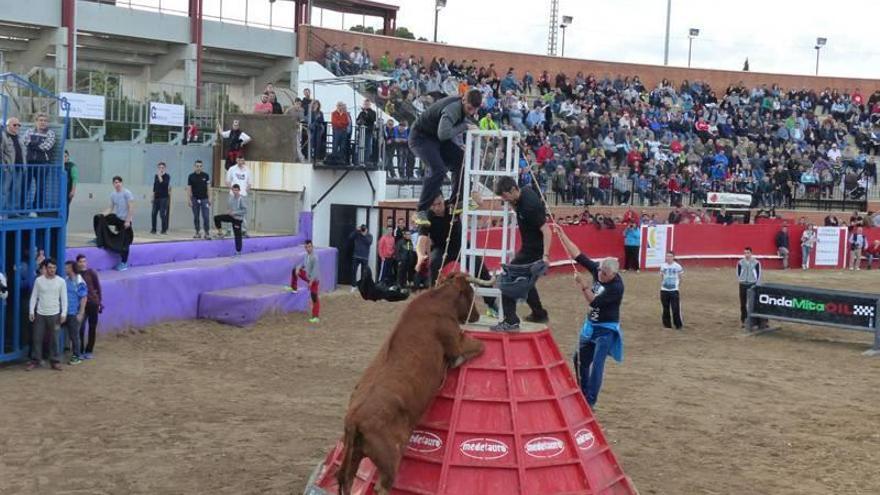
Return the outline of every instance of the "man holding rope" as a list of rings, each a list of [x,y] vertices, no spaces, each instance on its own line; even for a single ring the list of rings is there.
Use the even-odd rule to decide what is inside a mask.
[[[548,265],[550,260],[549,254],[552,238],[550,227],[546,222],[547,212],[541,197],[532,187],[520,189],[513,177],[499,177],[495,184],[494,193],[503,200],[511,203],[516,211],[521,240],[521,247],[509,265],[530,265],[542,261]],[[490,329],[494,331],[518,331],[520,321],[516,313],[517,299],[502,294],[502,305],[505,319]],[[544,323],[549,320],[548,314],[542,305],[536,288],[532,285],[527,292],[526,301],[533,312],[525,318],[528,322]],[[473,191],[472,198],[482,210],[482,200],[478,191]]]
[[[597,401],[603,378],[605,360],[609,354],[619,363],[623,358],[623,340],[620,325],[620,306],[624,292],[624,285],[619,273],[619,261],[615,258],[607,258],[598,263],[590,259],[569,239],[560,226],[554,225],[553,227],[569,255],[579,264],[587,269],[593,275],[593,284],[587,283],[578,272],[574,276],[590,308],[590,312],[585,320],[581,331],[578,350],[574,357],[574,364],[577,371],[581,389],[590,406],[594,407]]]
[[[434,103],[419,116],[412,127],[409,139],[409,148],[426,166],[422,189],[414,222],[420,227],[430,225],[428,218],[428,210],[442,187],[447,171],[451,170],[452,192],[449,202],[456,206],[459,202],[460,184],[464,155],[463,145],[457,141],[470,128],[478,128],[472,117],[480,107],[482,102],[482,93],[476,89],[472,89],[463,96],[449,96]]]
[[[445,203],[442,192],[438,191],[428,211],[428,226],[419,226],[419,235],[416,248],[417,255],[416,272],[421,271],[425,263],[430,263],[430,274],[432,287],[439,279],[440,271],[447,262],[458,260],[461,247],[462,234],[460,216],[453,212],[454,205]],[[480,256],[475,258],[475,262],[479,269],[477,276],[483,280],[492,280]],[[492,297],[483,297],[489,309],[489,315],[493,317],[497,314],[496,300]]]

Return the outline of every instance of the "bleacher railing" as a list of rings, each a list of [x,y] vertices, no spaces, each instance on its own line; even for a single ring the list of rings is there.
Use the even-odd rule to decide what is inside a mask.
[[[64,196],[61,192],[63,166],[56,164],[30,164],[28,165],[0,165],[0,216],[7,217],[58,213],[62,208],[62,200]]]

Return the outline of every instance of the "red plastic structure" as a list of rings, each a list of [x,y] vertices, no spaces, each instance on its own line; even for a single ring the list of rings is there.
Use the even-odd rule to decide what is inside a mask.
[[[412,434],[392,491],[394,495],[537,495],[584,494],[637,494],[636,490],[621,468],[549,330],[543,326],[518,333],[489,333],[482,327],[465,327],[470,335],[483,341],[487,347],[481,356],[449,372],[446,381],[420,424]],[[317,469],[305,491],[306,495],[337,494],[336,474],[342,455],[342,445],[340,441]],[[373,495],[377,477],[374,465],[365,457],[360,466],[352,492],[356,495]]]

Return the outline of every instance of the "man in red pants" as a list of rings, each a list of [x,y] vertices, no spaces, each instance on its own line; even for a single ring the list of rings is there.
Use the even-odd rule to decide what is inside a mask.
[[[301,279],[308,285],[311,301],[311,312],[312,316],[309,320],[310,323],[319,323],[320,302],[318,298],[320,275],[320,269],[317,256],[314,252],[313,244],[311,240],[306,240],[305,245],[306,255],[302,263],[294,268],[291,274],[291,281],[290,286],[293,293],[298,293],[298,280]]]

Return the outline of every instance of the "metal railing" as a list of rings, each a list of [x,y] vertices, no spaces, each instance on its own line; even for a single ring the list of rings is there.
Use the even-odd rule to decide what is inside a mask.
[[[62,209],[62,187],[66,187],[66,178],[61,164],[31,164],[29,165],[0,165],[0,216],[4,217],[60,213]]]
[[[309,129],[310,148],[309,153],[313,164],[334,167],[342,167],[359,166],[371,169],[384,169],[384,148],[380,143],[376,127],[355,126],[346,130],[335,130],[330,123],[326,121],[322,130],[323,136],[315,133],[315,128]]]

